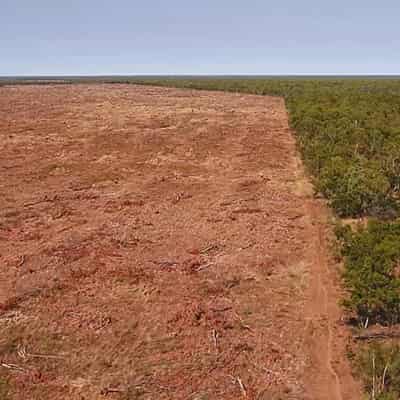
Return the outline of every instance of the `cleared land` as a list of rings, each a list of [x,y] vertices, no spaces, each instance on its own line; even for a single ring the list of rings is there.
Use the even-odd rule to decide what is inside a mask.
[[[312,198],[312,191],[302,172],[282,98],[123,85],[75,85],[71,86],[13,86],[0,88],[0,303],[0,393],[10,392],[11,399],[234,399],[243,398],[268,400],[277,392],[285,399],[355,399],[360,395],[344,358],[346,331],[341,325],[334,271],[326,255],[326,212],[320,201]]]

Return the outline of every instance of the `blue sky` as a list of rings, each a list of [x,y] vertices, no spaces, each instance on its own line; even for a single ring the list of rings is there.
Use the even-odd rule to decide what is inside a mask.
[[[157,1],[115,0],[111,1],[93,0],[0,0],[0,75],[147,74],[323,74],[335,73],[386,74],[400,73],[400,2],[392,0],[337,0],[333,1],[313,0],[241,0],[171,0]]]

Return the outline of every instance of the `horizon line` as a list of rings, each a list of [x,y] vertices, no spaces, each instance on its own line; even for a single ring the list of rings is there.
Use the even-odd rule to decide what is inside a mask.
[[[0,74],[0,79],[17,78],[70,78],[93,77],[317,77],[321,76],[328,77],[336,77],[340,76],[349,77],[395,77],[400,76],[399,72],[395,73],[282,73],[205,73],[134,73],[136,74],[129,73],[125,74],[121,73],[108,73],[100,74],[102,73],[88,74],[40,74],[36,75],[32,74],[22,74],[18,75],[4,74],[5,75]]]

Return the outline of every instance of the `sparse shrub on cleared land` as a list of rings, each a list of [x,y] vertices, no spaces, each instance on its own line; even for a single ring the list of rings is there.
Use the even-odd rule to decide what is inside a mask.
[[[363,379],[366,391],[372,400],[398,400],[400,397],[400,346],[393,344],[372,344],[359,350],[358,354],[355,360],[356,369]]]

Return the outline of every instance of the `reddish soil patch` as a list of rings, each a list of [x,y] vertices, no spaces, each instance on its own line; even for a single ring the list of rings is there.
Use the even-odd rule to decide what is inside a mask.
[[[345,331],[336,322],[340,318],[331,277],[327,273],[322,206],[310,197],[295,150],[295,143],[289,129],[283,100],[276,98],[122,85],[4,87],[0,89],[0,307],[0,375],[12,399],[185,399],[192,400],[235,399],[355,399],[356,390],[343,357]]]

